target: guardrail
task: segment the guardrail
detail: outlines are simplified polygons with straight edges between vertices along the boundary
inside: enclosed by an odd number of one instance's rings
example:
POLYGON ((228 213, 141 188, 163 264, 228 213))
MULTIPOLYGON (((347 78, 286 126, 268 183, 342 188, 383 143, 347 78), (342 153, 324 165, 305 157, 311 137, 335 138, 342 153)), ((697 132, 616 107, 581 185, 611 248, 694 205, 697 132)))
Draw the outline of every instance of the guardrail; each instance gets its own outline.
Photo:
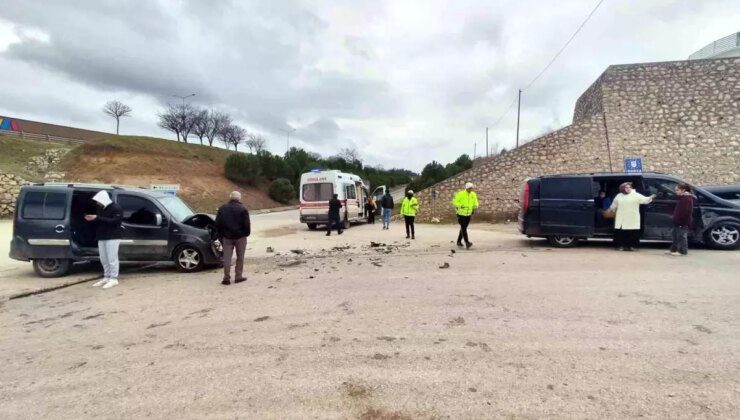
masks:
POLYGON ((4 130, 0 129, 0 135, 8 135, 23 138, 39 139, 51 142, 62 142, 72 144, 82 144, 86 142, 85 140, 68 138, 48 135, 31 133, 20 131, 16 131, 4 130))
POLYGON ((690 55, 688 59, 693 60, 708 58, 728 51, 740 46, 740 32, 738 32, 719 39, 707 45, 698 51, 690 55))

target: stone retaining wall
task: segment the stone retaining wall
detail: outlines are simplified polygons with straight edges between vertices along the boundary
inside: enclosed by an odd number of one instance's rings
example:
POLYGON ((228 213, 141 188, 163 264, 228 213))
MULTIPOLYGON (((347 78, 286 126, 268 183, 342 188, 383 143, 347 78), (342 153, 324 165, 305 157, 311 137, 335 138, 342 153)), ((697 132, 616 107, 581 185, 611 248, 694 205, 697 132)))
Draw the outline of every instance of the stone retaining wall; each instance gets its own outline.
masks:
POLYGON ((16 201, 22 185, 26 183, 25 180, 15 175, 0 172, 0 218, 6 218, 12 216, 15 210, 16 201))
POLYGON ((740 59, 703 60, 610 66, 584 93, 578 100, 571 125, 540 137, 514 150, 486 160, 475 167, 433 186, 438 194, 432 206, 431 188, 418 193, 421 207, 419 219, 423 221, 436 217, 449 220, 454 217, 451 205, 452 195, 469 180, 477 184, 480 206, 478 217, 497 219, 514 218, 518 210, 521 187, 527 178, 547 174, 606 171, 622 172, 624 157, 642 157, 644 171, 657 171, 672 174, 696 185, 740 183, 740 59))

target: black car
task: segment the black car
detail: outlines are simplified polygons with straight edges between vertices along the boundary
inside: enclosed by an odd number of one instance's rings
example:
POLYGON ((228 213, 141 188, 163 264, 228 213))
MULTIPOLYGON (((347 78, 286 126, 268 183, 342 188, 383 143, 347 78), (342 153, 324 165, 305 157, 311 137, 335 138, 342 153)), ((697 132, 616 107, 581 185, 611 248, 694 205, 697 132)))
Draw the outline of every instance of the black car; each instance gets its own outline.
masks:
MULTIPOLYGON (((575 246, 579 240, 590 238, 607 238, 613 236, 613 219, 603 218, 602 211, 596 205, 600 191, 605 191, 607 198, 612 199, 617 195, 619 184, 630 181, 637 191, 645 195, 655 194, 656 198, 650 204, 641 206, 641 239, 671 241, 672 215, 677 199, 674 189, 682 181, 674 177, 658 173, 591 173, 586 174, 551 175, 532 178, 525 183, 521 198, 519 217, 519 231, 529 237, 546 237, 553 246, 564 247, 575 246)), ((740 205, 723 199, 702 188, 693 188, 697 199, 694 211, 694 222, 689 237, 691 241, 704 243, 716 249, 736 249, 740 243, 740 205)))
POLYGON ((740 185, 728 185, 726 186, 706 186, 702 188, 718 197, 736 204, 740 204, 740 185))
POLYGON ((106 190, 114 201, 123 209, 123 237, 120 244, 119 261, 174 261, 178 269, 186 272, 195 271, 207 265, 220 263, 222 248, 216 234, 213 216, 195 213, 177 196, 147 189, 106 185, 45 183, 22 187, 17 201, 9 256, 15 260, 32 261, 34 269, 40 277, 56 277, 65 275, 74 262, 99 260, 94 224, 84 221, 84 214, 94 214, 96 210, 92 197, 99 191, 106 190))

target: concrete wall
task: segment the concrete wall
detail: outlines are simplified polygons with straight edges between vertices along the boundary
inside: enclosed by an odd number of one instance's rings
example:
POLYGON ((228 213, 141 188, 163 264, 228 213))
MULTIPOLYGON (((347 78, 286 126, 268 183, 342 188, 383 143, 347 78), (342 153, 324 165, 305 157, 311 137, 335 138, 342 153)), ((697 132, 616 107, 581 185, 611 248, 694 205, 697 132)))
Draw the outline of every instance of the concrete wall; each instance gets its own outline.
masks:
POLYGON ((10 217, 14 213, 16 201, 22 185, 26 183, 25 180, 15 175, 0 172, 0 218, 10 217))
POLYGON ((489 159, 471 169, 432 187, 437 191, 436 205, 432 207, 431 190, 427 189, 419 193, 421 207, 420 220, 427 220, 432 217, 451 218, 453 214, 450 203, 454 192, 462 188, 466 180, 477 183, 481 205, 479 217, 498 219, 513 218, 518 209, 521 186, 527 178, 545 174, 604 171, 622 172, 624 157, 642 157, 645 171, 657 171, 673 174, 697 185, 740 183, 740 59, 719 59, 610 66, 579 98, 574 111, 574 121, 570 126, 542 136, 506 154, 489 159))

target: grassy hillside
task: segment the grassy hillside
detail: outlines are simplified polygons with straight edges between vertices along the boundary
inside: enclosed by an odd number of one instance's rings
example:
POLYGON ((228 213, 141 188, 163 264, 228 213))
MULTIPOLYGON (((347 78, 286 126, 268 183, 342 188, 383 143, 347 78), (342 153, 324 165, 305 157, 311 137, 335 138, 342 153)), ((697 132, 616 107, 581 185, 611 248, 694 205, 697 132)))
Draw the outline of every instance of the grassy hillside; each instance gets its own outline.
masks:
POLYGON ((75 146, 8 136, 0 136, 0 170, 19 175, 30 181, 42 181, 38 174, 30 173, 25 168, 31 157, 42 155, 50 148, 67 148, 69 152, 56 170, 65 172, 64 181, 108 183, 148 187, 154 183, 181 184, 180 196, 197 211, 212 212, 228 198, 229 191, 238 190, 242 192, 244 202, 251 209, 271 208, 282 206, 267 196, 267 185, 249 186, 238 185, 224 177, 224 161, 232 152, 220 148, 181 143, 157 138, 112 135, 108 137, 75 146))
POLYGON ((178 142, 148 137, 124 136, 111 136, 100 140, 83 144, 72 150, 63 163, 63 169, 67 174, 66 178, 77 181, 111 183, 148 187, 154 183, 165 183, 180 184, 181 188, 179 195, 197 211, 214 212, 218 206, 226 200, 230 191, 235 190, 241 191, 246 205, 252 209, 279 207, 280 204, 270 199, 266 193, 267 186, 252 187, 235 184, 224 177, 224 161, 233 152, 218 148, 178 142))
POLYGON ((0 135, 0 171, 18 175, 29 181, 41 181, 39 175, 33 171, 28 171, 26 167, 30 159, 35 156, 43 155, 46 150, 61 148, 68 149, 72 147, 63 143, 56 143, 40 140, 35 140, 13 136, 8 136, 0 135))

